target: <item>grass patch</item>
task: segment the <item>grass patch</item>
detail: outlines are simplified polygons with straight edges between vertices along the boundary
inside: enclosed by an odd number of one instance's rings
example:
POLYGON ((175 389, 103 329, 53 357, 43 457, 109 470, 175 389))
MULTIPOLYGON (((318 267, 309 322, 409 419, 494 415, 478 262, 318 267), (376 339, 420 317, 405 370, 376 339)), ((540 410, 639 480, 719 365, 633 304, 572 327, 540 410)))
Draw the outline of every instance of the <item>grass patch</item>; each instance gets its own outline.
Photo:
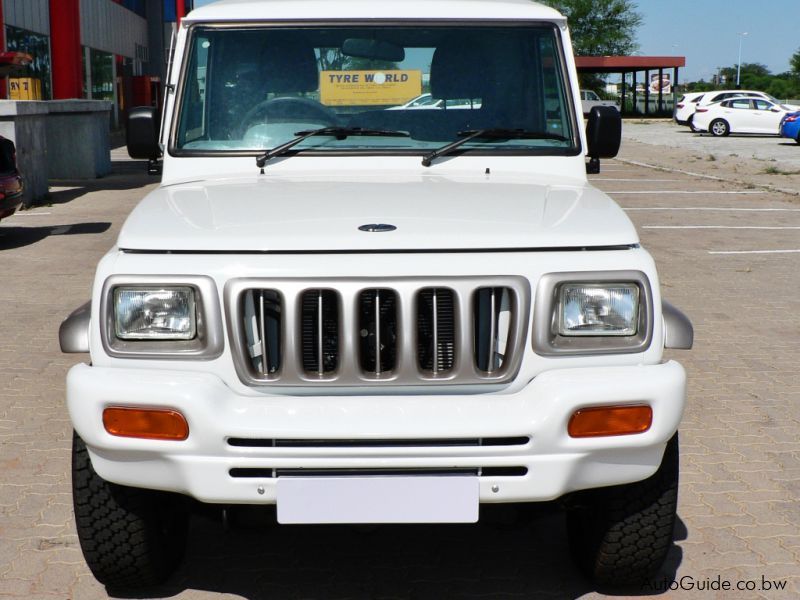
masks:
POLYGON ((786 171, 771 165, 767 167, 762 171, 763 174, 774 175, 796 175, 800 174, 800 171, 786 171))

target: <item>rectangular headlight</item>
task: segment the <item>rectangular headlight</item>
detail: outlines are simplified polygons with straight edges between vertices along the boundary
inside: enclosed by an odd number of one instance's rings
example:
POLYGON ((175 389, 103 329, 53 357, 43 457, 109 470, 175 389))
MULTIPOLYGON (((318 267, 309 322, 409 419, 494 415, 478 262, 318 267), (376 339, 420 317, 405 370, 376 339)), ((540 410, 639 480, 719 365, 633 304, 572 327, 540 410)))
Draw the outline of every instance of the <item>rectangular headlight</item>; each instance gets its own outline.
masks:
POLYGON ((195 291, 192 287, 164 287, 160 288, 126 287, 119 287, 114 290, 114 308, 115 334, 118 339, 127 340, 192 340, 197 335, 195 291))
POLYGON ((558 334, 562 336, 632 336, 636 334, 639 315, 639 286, 634 283, 565 283, 560 286, 557 320, 558 334))

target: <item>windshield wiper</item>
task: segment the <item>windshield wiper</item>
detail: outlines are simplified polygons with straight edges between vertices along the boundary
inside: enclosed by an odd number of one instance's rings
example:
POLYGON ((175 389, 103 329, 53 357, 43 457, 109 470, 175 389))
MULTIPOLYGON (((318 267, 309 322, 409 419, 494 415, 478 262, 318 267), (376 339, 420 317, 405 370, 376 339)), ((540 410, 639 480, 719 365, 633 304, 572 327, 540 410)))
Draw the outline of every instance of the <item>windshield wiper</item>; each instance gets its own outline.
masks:
POLYGON ((487 129, 460 131, 457 134, 464 137, 438 149, 430 152, 423 156, 422 161, 422 165, 426 167, 431 166, 433 160, 441 156, 449 154, 454 150, 472 140, 477 138, 490 139, 548 139, 560 141, 570 141, 566 137, 553 133, 520 129, 494 128, 487 128, 487 129))
POLYGON ((262 169, 269 160, 273 158, 284 154, 289 150, 302 142, 308 138, 315 136, 329 136, 334 137, 338 140, 343 140, 350 136, 371 136, 394 137, 411 137, 408 132, 401 131, 374 129, 368 129, 357 127, 326 127, 317 129, 295 132, 296 138, 269 150, 257 157, 256 162, 257 166, 262 169))

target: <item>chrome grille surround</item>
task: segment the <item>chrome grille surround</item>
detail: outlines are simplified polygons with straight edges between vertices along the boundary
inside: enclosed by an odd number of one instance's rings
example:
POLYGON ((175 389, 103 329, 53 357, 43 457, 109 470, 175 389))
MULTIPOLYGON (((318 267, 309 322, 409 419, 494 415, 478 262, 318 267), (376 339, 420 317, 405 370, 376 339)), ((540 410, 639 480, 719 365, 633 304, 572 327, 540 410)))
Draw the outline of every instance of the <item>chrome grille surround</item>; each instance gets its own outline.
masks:
POLYGON ((394 386, 500 384, 513 380, 520 368, 531 315, 531 290, 529 280, 519 276, 478 276, 472 277, 342 278, 244 278, 231 280, 225 285, 224 298, 228 331, 236 369, 241 380, 249 386, 394 386), (429 288, 452 290, 456 349, 453 367, 444 371, 423 370, 420 366, 418 356, 418 294, 429 288), (338 322, 338 367, 331 373, 308 372, 303 366, 302 329, 302 298, 305 293, 321 289, 334 291, 337 298, 338 322), (390 291, 395 295, 397 329, 394 367, 389 371, 365 372, 362 367, 360 348, 361 343, 360 300, 362 293, 377 289, 390 291), (254 367, 244 326, 244 298, 249 291, 270 290, 276 292, 282 302, 280 331, 281 357, 279 370, 265 374, 254 367), (510 301, 505 355, 499 368, 486 372, 477 367, 475 312, 476 292, 486 288, 502 288, 507 290, 510 301))

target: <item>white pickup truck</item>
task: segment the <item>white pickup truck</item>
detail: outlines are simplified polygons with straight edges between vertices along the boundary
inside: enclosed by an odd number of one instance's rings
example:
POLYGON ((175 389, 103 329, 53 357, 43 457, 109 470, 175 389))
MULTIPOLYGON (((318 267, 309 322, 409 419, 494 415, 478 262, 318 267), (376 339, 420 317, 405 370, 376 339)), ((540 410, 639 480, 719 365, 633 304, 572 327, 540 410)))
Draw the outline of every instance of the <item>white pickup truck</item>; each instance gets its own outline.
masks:
POLYGON ((591 90, 581 90, 581 105, 584 116, 588 116, 594 107, 610 107, 619 110, 619 106, 617 102, 606 100, 601 100, 597 93, 591 90))
POLYGON ((588 183, 586 174, 619 150, 621 126, 618 111, 594 108, 584 131, 578 82, 566 20, 554 10, 525 0, 345 0, 224 0, 191 12, 180 24, 162 117, 149 108, 133 111, 127 135, 131 156, 163 161, 162 183, 135 208, 98 268, 90 302, 66 319, 59 333, 64 352, 90 352, 90 362, 72 367, 67 378, 67 405, 74 428, 73 489, 77 530, 86 561, 98 580, 115 589, 141 589, 170 577, 182 559, 192 501, 228 508, 238 505, 275 505, 278 523, 421 523, 476 522, 483 504, 563 500, 576 565, 592 580, 604 586, 640 582, 656 573, 671 546, 678 490, 678 430, 686 398, 686 375, 679 363, 663 358, 664 347, 690 348, 693 328, 684 315, 662 300, 656 267, 623 209, 588 183), (420 95, 424 81, 435 99, 470 99, 470 106, 452 110, 386 110, 420 95))

